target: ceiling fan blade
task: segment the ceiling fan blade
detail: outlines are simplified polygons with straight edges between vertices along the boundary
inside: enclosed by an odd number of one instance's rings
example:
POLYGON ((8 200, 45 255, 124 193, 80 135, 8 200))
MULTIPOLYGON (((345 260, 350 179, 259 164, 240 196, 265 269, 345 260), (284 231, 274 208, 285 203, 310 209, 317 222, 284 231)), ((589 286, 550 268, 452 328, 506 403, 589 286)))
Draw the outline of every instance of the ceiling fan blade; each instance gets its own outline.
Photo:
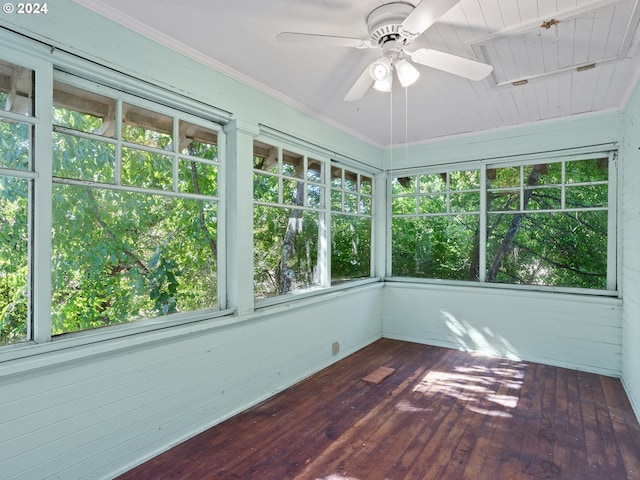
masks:
POLYGON ((481 80, 488 76, 494 68, 490 65, 466 58, 432 49, 422 48, 410 54, 412 60, 416 63, 441 70, 450 73, 475 81, 481 80))
POLYGON ((371 46, 369 39, 362 39, 347 37, 323 35, 291 32, 281 32, 276 37, 280 42, 289 43, 294 43, 311 44, 331 46, 339 46, 359 48, 370 48, 371 46))
POLYGON ((373 84, 374 80, 369 73, 370 65, 368 65, 356 81, 344 98, 345 101, 355 101, 360 99, 366 92, 370 87, 373 84))
POLYGON ((437 21, 461 0, 422 0, 402 23, 401 27, 404 33, 414 36, 417 36, 421 34, 437 21))

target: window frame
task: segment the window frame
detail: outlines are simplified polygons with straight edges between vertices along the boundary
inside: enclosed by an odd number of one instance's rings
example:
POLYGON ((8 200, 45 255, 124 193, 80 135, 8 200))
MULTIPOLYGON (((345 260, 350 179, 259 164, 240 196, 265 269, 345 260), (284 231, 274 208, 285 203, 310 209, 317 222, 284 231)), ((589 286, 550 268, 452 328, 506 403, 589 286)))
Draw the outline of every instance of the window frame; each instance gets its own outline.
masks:
MULTIPOLYGON (((620 259, 618 254, 620 238, 617 226, 618 184, 618 174, 617 161, 619 148, 616 142, 597 146, 503 157, 464 162, 434 165, 427 167, 392 171, 388 172, 386 181, 388 194, 386 209, 387 215, 386 273, 385 281, 478 287, 483 288, 516 289, 535 291, 557 292, 596 296, 620 296, 620 259), (599 210, 607 210, 607 268, 606 289, 598 289, 545 285, 531 285, 496 283, 486 282, 487 218, 488 220, 486 179, 488 169, 497 168, 528 166, 537 164, 575 161, 608 157, 608 206, 599 210), (394 197, 391 184, 395 178, 405 176, 418 176, 428 174, 436 174, 478 169, 480 176, 480 216, 479 239, 480 243, 479 274, 479 281, 463 280, 452 280, 398 276, 392 275, 392 233, 391 228, 392 218, 399 216, 428 216, 419 214, 411 215, 397 215, 392 213, 392 204, 394 197)), ((525 213, 546 213, 549 211, 525 210, 525 213)), ((564 193, 564 178, 561 187, 564 193)), ((563 208, 554 211, 567 211, 563 208)))
MULTIPOLYGON (((234 309, 227 306, 225 249, 226 245, 225 171, 226 159, 226 137, 224 126, 231 116, 222 111, 161 88, 127 76, 88 61, 60 52, 56 52, 57 59, 51 59, 48 50, 39 54, 24 45, 17 45, 15 51, 4 51, 1 60, 34 70, 34 110, 31 116, 1 112, 0 117, 33 125, 33 137, 31 147, 31 168, 23 171, 0 168, 0 174, 23 178, 29 180, 28 259, 28 313, 27 321, 28 338, 24 341, 0 347, 0 362, 126 337, 131 335, 218 318, 233 313, 234 309), (67 179, 53 179, 53 89, 55 80, 75 87, 132 103, 151 110, 165 113, 175 118, 174 135, 179 127, 179 121, 184 120, 216 132, 218 153, 218 182, 216 195, 218 232, 217 293, 218 307, 176 314, 166 317, 145 318, 128 323, 52 336, 51 309, 52 278, 51 240, 53 184, 93 185, 101 188, 194 198, 194 194, 176 192, 175 187, 169 192, 67 179)), ((185 156, 176 148, 171 154, 178 161, 185 156)), ((106 143, 118 143, 116 139, 100 138, 106 143)), ((79 137, 88 138, 92 135, 76 132, 79 137)), ((112 348, 120 348, 115 343, 112 348)))
POLYGON ((331 171, 335 168, 341 170, 341 187, 334 187, 331 182, 331 172, 330 174, 327 196, 328 205, 330 216, 329 245, 331 245, 333 229, 333 216, 349 216, 359 218, 368 218, 370 223, 370 250, 369 273, 367 277, 358 277, 349 279, 333 284, 332 273, 331 260, 333 249, 329 246, 329 263, 328 267, 329 275, 329 281, 332 287, 351 283, 372 278, 374 275, 374 267, 375 247, 374 243, 375 235, 374 229, 375 225, 374 215, 376 200, 375 174, 356 168, 346 166, 333 160, 330 165, 331 171), (356 191, 349 190, 345 188, 345 171, 356 175, 356 191), (357 211, 347 211, 345 208, 346 200, 346 194, 351 194, 356 195, 357 207, 357 211), (332 192, 341 192, 341 210, 334 210, 332 203, 332 192), (367 178, 370 183, 371 193, 365 193, 361 192, 361 185, 363 177, 367 178), (362 212, 362 198, 369 199, 369 213, 362 212))
MULTIPOLYGON (((324 163, 322 174, 323 179, 321 183, 324 190, 324 203, 322 207, 296 206, 280 203, 253 200, 253 206, 260 205, 282 208, 295 208, 304 211, 318 212, 320 221, 324 224, 318 239, 318 263, 322 271, 322 281, 320 285, 300 291, 260 298, 255 297, 255 284, 253 289, 254 303, 256 309, 289 303, 293 300, 303 299, 379 281, 374 275, 375 261, 375 250, 374 246, 375 236, 374 205, 376 201, 376 170, 371 166, 369 171, 364 165, 323 148, 261 124, 260 133, 254 138, 255 142, 262 143, 272 147, 278 148, 278 162, 282 163, 282 152, 286 151, 302 156, 306 159, 313 159, 324 163), (371 179, 372 194, 371 219, 371 245, 369 277, 349 280, 336 285, 331 285, 331 235, 332 213, 339 213, 331 210, 331 171, 334 167, 348 170, 371 179)), ((282 200, 281 188, 283 179, 292 178, 279 171, 276 173, 262 173, 278 178, 279 192, 279 200, 282 200)), ((301 178, 305 185, 310 184, 307 178, 301 178)), ((252 166, 252 174, 256 171, 252 166)), ((311 184, 319 185, 318 181, 311 184)))
MULTIPOLYGON (((117 127, 122 125, 122 104, 128 104, 173 118, 172 143, 179 139, 180 122, 184 121, 216 132, 217 138, 218 160, 201 162, 217 166, 217 195, 198 195, 180 191, 178 184, 179 166, 182 159, 189 156, 180 152, 179 145, 174 145, 172 149, 161 153, 172 158, 172 185, 170 189, 162 189, 128 185, 122 178, 122 152, 125 148, 159 153, 158 149, 130 142, 125 140, 121 128, 117 128, 113 137, 101 136, 55 125, 52 118, 51 125, 51 132, 116 145, 114 183, 107 183, 58 177, 51 173, 52 185, 86 186, 108 190, 214 202, 216 206, 217 228, 217 286, 217 307, 176 313, 168 316, 150 317, 118 325, 111 325, 104 328, 125 331, 135 330, 135 327, 127 329, 127 325, 137 324, 141 325, 164 324, 171 325, 194 321, 227 311, 226 298, 226 227, 225 189, 226 135, 222 125, 200 117, 189 112, 162 104, 91 80, 54 69, 53 74, 53 81, 113 99, 116 103, 115 117, 117 127)), ((68 336, 89 336, 95 334, 96 328, 54 335, 49 334, 49 342, 68 336)), ((50 95, 50 111, 53 107, 53 95, 50 95)), ((167 93, 167 99, 172 97, 167 93)))

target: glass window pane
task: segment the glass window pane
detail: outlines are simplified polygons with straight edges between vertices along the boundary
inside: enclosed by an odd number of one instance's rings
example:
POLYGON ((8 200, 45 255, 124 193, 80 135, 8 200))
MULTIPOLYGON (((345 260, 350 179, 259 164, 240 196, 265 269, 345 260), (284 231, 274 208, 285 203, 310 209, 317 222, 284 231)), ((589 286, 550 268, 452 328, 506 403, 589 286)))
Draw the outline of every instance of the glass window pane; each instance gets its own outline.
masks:
POLYGON ((331 169, 331 187, 338 188, 342 188, 343 185, 342 180, 343 170, 339 168, 333 167, 331 169))
POLYGON ((372 214, 372 197, 361 196, 360 199, 360 212, 361 214, 370 215, 372 214))
POLYGON ((32 126, 22 122, 0 121, 0 167, 18 170, 29 170, 31 163, 31 158, 32 126))
POLYGON ((498 188, 519 187, 521 184, 520 167, 504 167, 502 168, 487 169, 487 188, 498 188))
POLYGON ((392 214, 398 214, 396 215, 405 214, 411 214, 416 213, 417 205, 416 201, 417 197, 413 196, 406 197, 397 197, 393 198, 392 203, 392 214))
POLYGON ((28 192, 29 180, 11 177, 0 176, 0 346, 29 340, 28 330, 28 243, 29 219, 28 192))
POLYGON ((450 185, 450 190, 464 190, 475 189, 479 188, 479 170, 469 170, 467 171, 454 171, 449 173, 450 185))
POLYGON ((368 195, 372 195, 372 181, 370 177, 361 176, 360 183, 360 193, 368 195))
POLYGON ((303 182, 294 180, 289 180, 285 179, 283 182, 283 203, 289 205, 302 206, 304 203, 304 192, 305 188, 303 182))
POLYGON ((302 178, 303 174, 304 166, 304 157, 301 155, 287 151, 283 151, 283 174, 287 176, 291 176, 298 177, 302 178))
POLYGON ((0 109, 21 115, 33 116, 34 108, 34 74, 33 70, 3 61, 0 61, 0 109))
POLYGON ((344 193, 340 190, 331 190, 331 210, 334 211, 342 211, 343 207, 342 202, 342 193, 344 193))
POLYGON ((172 137, 173 133, 173 118, 144 108, 128 104, 123 104, 122 133, 122 138, 126 141, 138 144, 169 151, 173 151, 172 137))
POLYGON ((332 214, 331 245, 332 250, 331 259, 331 282, 335 285, 348 280, 370 276, 371 250, 371 219, 362 217, 332 214))
POLYGON ((180 140, 179 151, 181 154, 208 160, 217 161, 218 149, 217 145, 218 139, 217 132, 213 130, 181 120, 179 121, 179 136, 180 140))
POLYGON ((322 174, 323 168, 323 162, 319 161, 320 160, 308 159, 307 175, 307 179, 314 182, 322 182, 323 180, 322 174))
POLYGON ((392 218, 392 268, 394 276, 402 276, 454 280, 468 280, 477 281, 479 260, 476 242, 479 228, 479 215, 451 216, 392 218))
POLYGON ((274 203, 278 203, 278 177, 270 175, 265 175, 254 173, 254 186, 253 190, 254 194, 254 200, 258 201, 274 203))
POLYGON ((532 185, 562 185, 562 164, 559 162, 548 164, 550 163, 524 166, 524 175, 525 183, 532 185))
POLYGON ((179 179, 178 188, 180 192, 199 194, 213 196, 217 196, 217 183, 218 167, 211 164, 181 159, 179 162, 179 179))
POLYGON ((487 197, 487 211, 503 211, 520 210, 520 190, 503 190, 501 191, 489 191, 487 197))
POLYGON ((608 181, 608 158, 605 158, 571 161, 566 162, 565 167, 566 171, 565 176, 565 183, 574 183, 604 181, 608 181))
POLYGON ((357 194, 350 193, 345 191, 344 200, 344 212, 357 213, 358 209, 358 198, 357 194))
POLYGON ((58 177, 115 184, 115 145, 94 140, 63 134, 53 133, 53 175, 58 177))
POLYGON ((596 288, 606 288, 607 248, 607 211, 602 211, 580 212, 535 213, 527 214, 493 214, 489 216, 487 234, 487 281, 501 283, 596 288))
POLYGON ((53 226, 52 326, 53 335, 128 322, 144 317, 155 317, 172 313, 216 307, 217 223, 216 205, 204 201, 66 185, 54 185, 53 226))
POLYGON ((524 195, 525 209, 530 210, 540 210, 561 209, 561 188, 527 188, 524 195))
POLYGON ((347 190, 355 192, 357 191, 357 174, 354 173, 346 170, 344 172, 344 189, 347 190))
POLYGON ((565 196, 566 208, 606 207, 608 206, 608 185, 604 184, 599 184, 595 185, 589 185, 567 186, 565 192, 565 196))
POLYGON ((172 190, 172 169, 173 161, 171 157, 166 156, 151 152, 123 147, 122 150, 122 184, 153 189, 172 190))
POLYGON ((111 137, 115 136, 115 118, 116 100, 107 97, 55 81, 53 95, 53 121, 56 125, 88 133, 111 137))
POLYGON ((426 195, 420 197, 419 213, 445 213, 447 210, 446 195, 426 195))
POLYGON ((437 192, 446 190, 446 174, 434 174, 422 175, 419 177, 420 185, 420 192, 422 193, 437 192))
POLYGON ((480 192, 466 192, 464 193, 452 193, 450 196, 450 212, 478 212, 480 208, 480 192))
POLYGON ((278 148, 258 141, 254 141, 253 146, 254 155, 253 160, 253 168, 267 172, 278 174, 278 148))
POLYGON ((392 180, 392 193, 395 195, 408 194, 415 193, 416 185, 416 177, 399 177, 392 180))
POLYGON ((318 285, 321 280, 317 277, 319 213, 286 208, 257 205, 254 208, 254 291, 256 298, 263 298, 302 291, 318 285))
POLYGON ((309 207, 319 208, 323 206, 322 195, 323 188, 319 185, 311 184, 307 184, 307 202, 309 207))

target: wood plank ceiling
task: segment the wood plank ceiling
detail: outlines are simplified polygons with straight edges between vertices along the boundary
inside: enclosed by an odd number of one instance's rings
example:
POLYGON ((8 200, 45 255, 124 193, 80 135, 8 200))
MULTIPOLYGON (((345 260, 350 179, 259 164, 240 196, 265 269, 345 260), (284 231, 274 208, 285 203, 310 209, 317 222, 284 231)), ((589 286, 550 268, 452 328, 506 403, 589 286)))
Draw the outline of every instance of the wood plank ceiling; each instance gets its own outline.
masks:
POLYGON ((420 66, 421 78, 406 90, 395 84, 392 95, 369 90, 360 101, 344 102, 343 97, 366 66, 381 54, 379 50, 282 43, 275 39, 279 32, 288 31, 367 38, 366 15, 386 1, 382 0, 242 0, 180 0, 78 0, 74 1, 260 90, 378 146, 388 146, 587 113, 622 109, 639 77, 638 22, 640 15, 639 0, 462 0, 411 45, 429 47, 491 64, 495 68, 488 78, 477 83, 435 69, 420 66))

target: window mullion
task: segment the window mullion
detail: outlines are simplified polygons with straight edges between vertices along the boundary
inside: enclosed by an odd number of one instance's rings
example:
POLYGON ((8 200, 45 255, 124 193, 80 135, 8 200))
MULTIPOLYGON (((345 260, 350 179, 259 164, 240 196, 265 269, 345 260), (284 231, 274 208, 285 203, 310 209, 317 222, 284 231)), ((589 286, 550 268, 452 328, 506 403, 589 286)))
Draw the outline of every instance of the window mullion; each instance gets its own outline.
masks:
POLYGON ((617 154, 610 151, 608 165, 609 170, 608 175, 608 213, 607 218, 608 222, 607 249, 607 290, 615 290, 617 287, 617 271, 618 261, 617 256, 618 237, 615 233, 617 229, 617 160, 617 154))
POLYGON ((33 326, 32 339, 37 343, 47 342, 51 340, 52 278, 51 272, 52 266, 51 254, 52 210, 52 152, 53 148, 52 135, 52 128, 53 120, 52 113, 53 69, 49 66, 36 71, 35 97, 37 122, 34 127, 35 131, 33 151, 36 156, 34 160, 34 169, 38 176, 32 184, 33 190, 32 218, 29 235, 32 249, 31 257, 32 263, 30 270, 31 276, 31 310, 33 326))
POLYGON ((479 221, 479 267, 478 278, 479 282, 486 282, 486 266, 487 222, 488 216, 487 207, 487 190, 486 171, 487 167, 484 163, 480 168, 480 201, 479 210, 480 214, 479 221))
MULTIPOLYGON (((327 162, 322 170, 322 180, 323 184, 322 188, 325 192, 324 197, 326 199, 322 206, 323 210, 319 214, 319 237, 318 254, 319 258, 318 265, 322 267, 320 282, 323 287, 330 287, 332 275, 331 272, 331 244, 332 240, 330 191, 331 179, 331 163, 327 162)), ((305 167, 305 179, 306 177, 306 169, 305 167)))

